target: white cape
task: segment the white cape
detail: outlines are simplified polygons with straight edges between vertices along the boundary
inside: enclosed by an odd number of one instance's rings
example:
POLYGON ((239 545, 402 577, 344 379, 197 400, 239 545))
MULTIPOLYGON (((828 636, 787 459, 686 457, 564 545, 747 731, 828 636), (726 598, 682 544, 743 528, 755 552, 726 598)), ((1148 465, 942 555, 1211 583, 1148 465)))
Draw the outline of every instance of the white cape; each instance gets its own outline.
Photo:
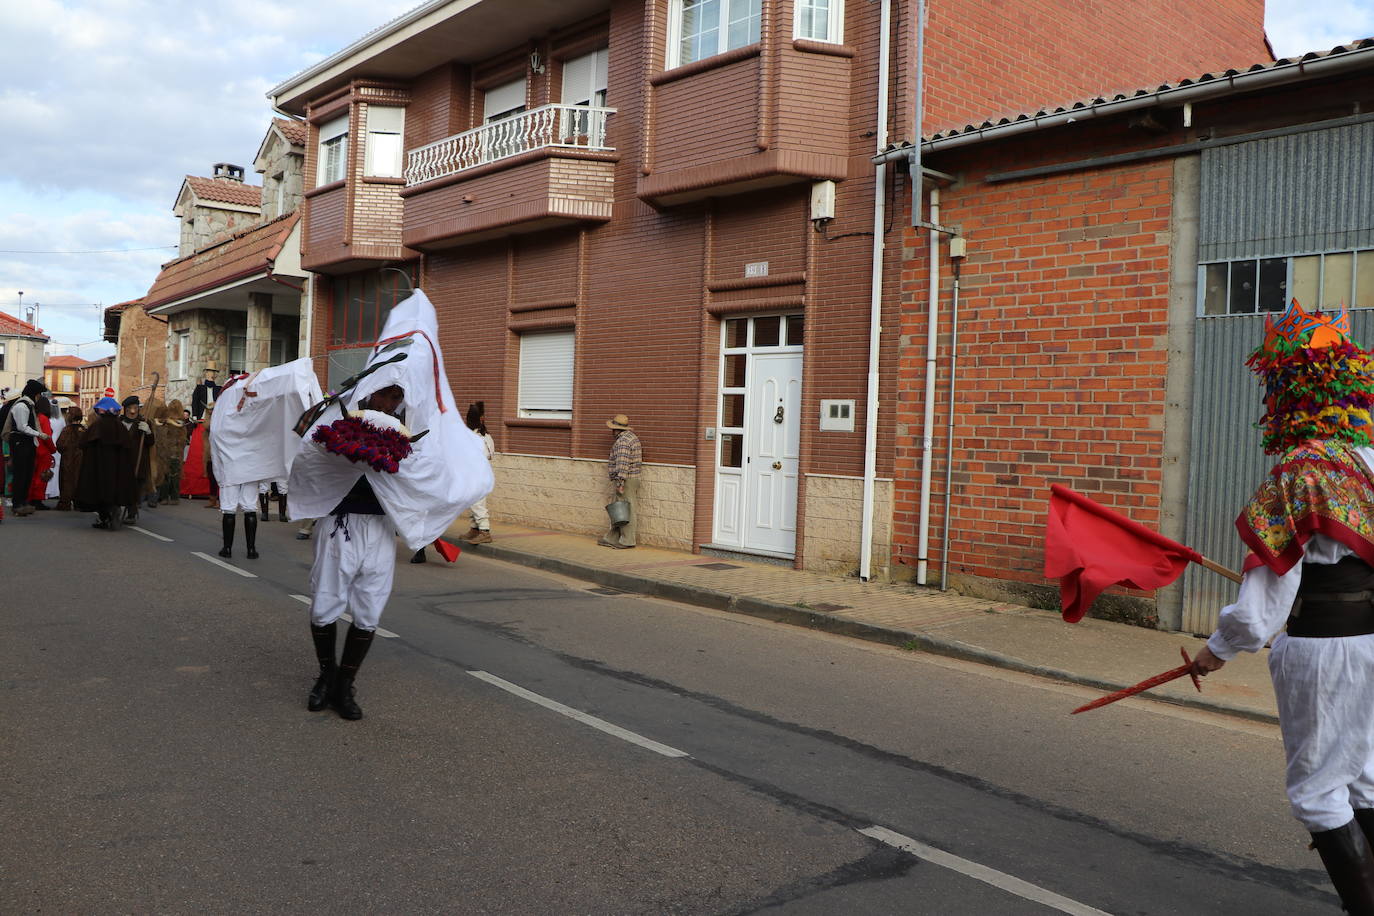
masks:
MULTIPOLYGON (((60 476, 62 456, 60 453, 54 453, 53 458, 52 476, 47 483, 45 491, 45 498, 50 499, 59 497, 60 476)), ((54 447, 66 425, 65 419, 60 415, 51 419, 51 437, 54 447)))
POLYGON ((438 345, 437 319, 433 306, 423 292, 418 290, 392 309, 367 366, 382 363, 404 351, 406 358, 376 370, 347 395, 347 404, 331 406, 301 440, 288 485, 293 517, 323 518, 333 510, 364 473, 385 512, 410 550, 417 550, 443 535, 460 514, 491 491, 494 477, 480 438, 465 425, 455 403, 438 345), (413 437, 426 432, 392 475, 328 452, 311 439, 315 429, 339 419, 345 409, 354 409, 378 390, 397 384, 405 390, 404 421, 413 437), (386 349, 392 339, 410 340, 408 345, 386 349))
POLYGON ((234 383, 217 398, 211 415, 210 438, 213 466, 217 484, 234 485, 288 478, 300 442, 292 432, 295 423, 306 409, 324 397, 308 356, 283 365, 267 368, 234 383))

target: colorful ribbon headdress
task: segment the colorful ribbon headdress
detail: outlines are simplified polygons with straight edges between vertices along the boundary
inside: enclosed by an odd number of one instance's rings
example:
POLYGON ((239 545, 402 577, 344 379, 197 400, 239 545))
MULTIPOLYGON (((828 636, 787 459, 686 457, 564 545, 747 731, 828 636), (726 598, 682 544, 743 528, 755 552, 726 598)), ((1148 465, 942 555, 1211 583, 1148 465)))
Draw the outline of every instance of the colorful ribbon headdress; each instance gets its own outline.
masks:
POLYGON ((1247 359, 1247 365, 1265 382, 1265 399, 1266 413, 1260 420, 1265 451, 1275 455, 1310 439, 1340 439, 1358 445, 1370 444, 1372 427, 1371 410, 1374 406, 1374 358, 1350 339, 1350 315, 1343 303, 1337 315, 1305 312, 1295 298, 1277 322, 1272 315, 1266 319, 1264 344, 1247 359))

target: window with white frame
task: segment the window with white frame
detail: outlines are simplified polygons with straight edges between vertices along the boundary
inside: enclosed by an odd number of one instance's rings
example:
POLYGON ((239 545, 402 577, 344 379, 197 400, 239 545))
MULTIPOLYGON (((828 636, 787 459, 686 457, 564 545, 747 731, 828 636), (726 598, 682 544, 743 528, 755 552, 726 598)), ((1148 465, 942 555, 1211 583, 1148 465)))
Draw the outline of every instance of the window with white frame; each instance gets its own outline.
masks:
POLYGON ((5 365, 6 359, 6 344, 0 341, 0 371, 4 371, 6 367, 5 365))
POLYGON ((547 332, 527 333, 520 336, 518 411, 520 418, 572 419, 574 352, 574 331, 569 329, 547 332))
POLYGON ((843 0, 796 0, 795 17, 795 37, 830 43, 843 43, 843 0))
POLYGON ((367 130, 365 174, 374 177, 401 177, 402 171, 404 109, 399 107, 369 105, 367 111, 367 130))
POLYGON ((175 373, 174 378, 179 379, 186 379, 189 375, 189 355, 190 347, 189 342, 190 330, 180 330, 171 336, 172 361, 175 373))
POLYGON ((1308 311, 1339 309, 1342 304, 1358 308, 1374 308, 1374 249, 1276 257, 1241 259, 1199 265, 1198 314, 1203 317, 1281 311, 1295 298, 1308 311))
POLYGON ((761 0, 671 0, 670 12, 667 69, 707 58, 723 52, 751 44, 760 40, 761 0))
POLYGON ((317 187, 345 179, 346 173, 348 130, 348 117, 345 115, 321 125, 319 132, 319 147, 317 187))
MULTIPOLYGON (((563 62, 561 100, 563 105, 600 108, 606 106, 608 74, 608 49, 602 49, 563 62)), ((564 122, 560 125, 560 140, 565 143, 572 142, 574 138, 589 136, 593 131, 594 122, 590 113, 564 112, 564 122)))

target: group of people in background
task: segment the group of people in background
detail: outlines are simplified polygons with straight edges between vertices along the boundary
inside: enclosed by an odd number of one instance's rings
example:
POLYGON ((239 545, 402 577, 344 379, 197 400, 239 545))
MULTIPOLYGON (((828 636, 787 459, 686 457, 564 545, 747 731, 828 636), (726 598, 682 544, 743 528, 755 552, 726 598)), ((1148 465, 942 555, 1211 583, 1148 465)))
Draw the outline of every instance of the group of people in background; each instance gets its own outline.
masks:
POLYGON ((20 392, 0 402, 0 455, 4 469, 3 499, 0 503, 0 521, 8 504, 13 517, 22 518, 46 510, 95 512, 97 529, 137 519, 140 507, 179 502, 185 457, 194 423, 178 399, 167 403, 154 399, 146 405, 134 394, 118 402, 109 388, 87 414, 65 397, 54 397, 40 379, 30 379, 20 392))

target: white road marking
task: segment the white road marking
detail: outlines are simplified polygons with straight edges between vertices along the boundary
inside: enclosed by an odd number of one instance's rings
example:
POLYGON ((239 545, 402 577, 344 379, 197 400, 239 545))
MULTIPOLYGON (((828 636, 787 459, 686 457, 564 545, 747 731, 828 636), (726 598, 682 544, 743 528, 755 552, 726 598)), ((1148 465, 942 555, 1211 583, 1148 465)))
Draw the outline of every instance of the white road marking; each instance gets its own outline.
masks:
POLYGON ((224 568, 244 577, 251 578, 257 578, 256 574, 248 572, 231 564, 227 563, 220 559, 201 552, 192 551, 192 555, 196 556, 213 564, 224 568))
POLYGON ((167 542, 171 542, 174 540, 137 526, 130 525, 126 527, 160 541, 167 542))
POLYGON ((675 758, 688 757, 686 752, 657 742, 596 717, 556 702, 489 673, 482 671, 467 671, 470 675, 499 688, 596 729, 664 756, 675 758))
MULTIPOLYGON (((399 638, 399 634, 393 632, 377 626, 375 633, 384 638, 399 638)), ((308 605, 311 603, 311 597, 297 594, 292 594, 290 597, 308 605)), ((351 614, 345 613, 340 618, 351 623, 353 619, 351 614)))
POLYGON ((983 865, 940 850, 877 825, 857 831, 886 844, 903 850, 921 859, 980 881, 1017 896, 1073 916, 1110 916, 1110 914, 983 865))

